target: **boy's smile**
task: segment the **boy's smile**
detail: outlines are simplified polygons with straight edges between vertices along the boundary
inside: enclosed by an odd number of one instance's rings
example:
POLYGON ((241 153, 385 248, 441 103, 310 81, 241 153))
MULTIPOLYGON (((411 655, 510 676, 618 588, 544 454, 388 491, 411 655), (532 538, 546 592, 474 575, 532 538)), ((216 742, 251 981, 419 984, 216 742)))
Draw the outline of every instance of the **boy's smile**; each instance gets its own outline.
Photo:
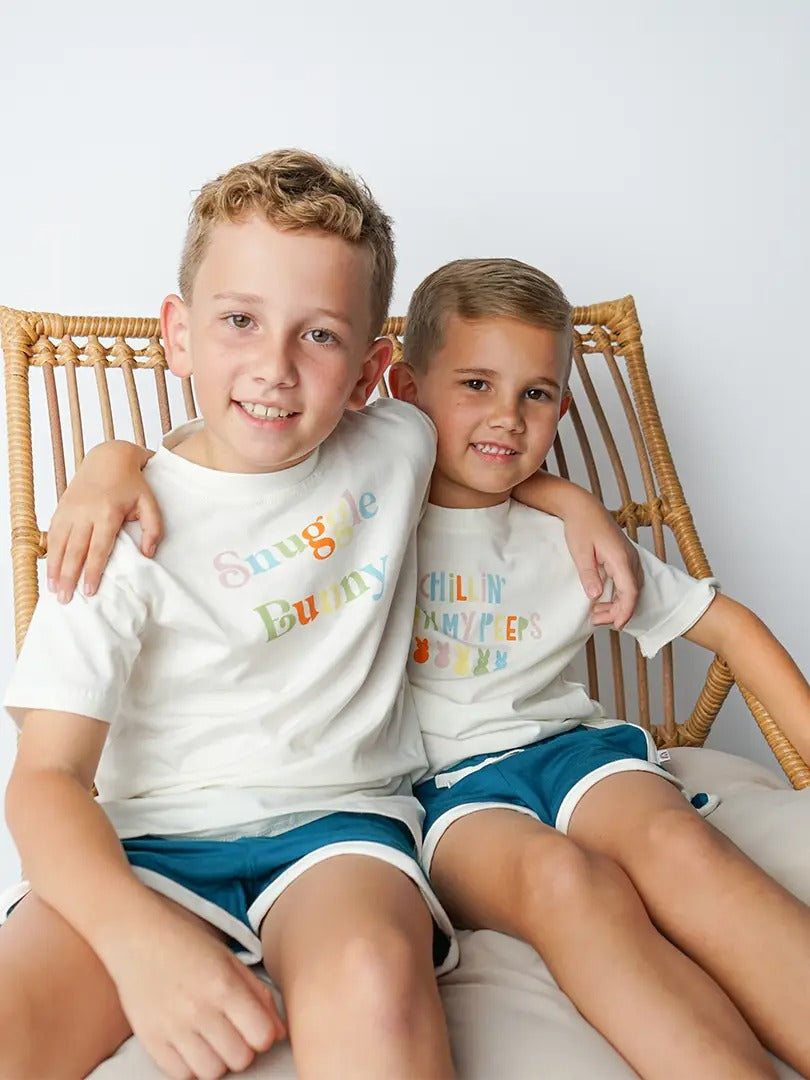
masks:
POLYGON ((192 301, 187 305, 177 296, 168 297, 163 306, 164 336, 170 366, 177 375, 193 374, 197 401, 206 426, 183 443, 178 451, 203 466, 231 472, 276 471, 300 463, 332 433, 346 410, 362 408, 390 354, 390 342, 371 341, 370 308, 371 257, 368 250, 334 235, 303 229, 280 230, 256 214, 235 222, 221 222, 214 226, 194 283, 192 301))
POLYGON ((395 394, 419 405, 432 419, 438 430, 437 460, 430 491, 431 502, 450 507, 477 507, 493 505, 508 497, 512 489, 540 468, 554 440, 560 416, 566 411, 569 399, 563 383, 567 369, 562 333, 502 316, 472 321, 451 314, 445 320, 442 347, 428 359, 426 371, 391 370, 395 394))

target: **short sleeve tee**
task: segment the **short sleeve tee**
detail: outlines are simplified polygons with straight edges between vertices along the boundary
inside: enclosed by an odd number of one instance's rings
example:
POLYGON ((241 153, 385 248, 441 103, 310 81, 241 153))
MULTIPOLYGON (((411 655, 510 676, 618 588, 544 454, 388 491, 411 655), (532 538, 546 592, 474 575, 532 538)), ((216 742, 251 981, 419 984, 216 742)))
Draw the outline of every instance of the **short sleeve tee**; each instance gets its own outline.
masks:
POLYGON ((404 403, 383 400, 344 416, 334 433, 306 461, 278 473, 233 475, 200 467, 161 447, 145 471, 164 513, 165 538, 153 560, 140 556, 136 526, 124 527, 97 595, 60 606, 49 593, 41 596, 5 700, 6 707, 65 711, 89 716, 110 725, 97 776, 99 798, 120 836, 177 834, 232 826, 295 813, 341 810, 369 811, 399 817, 418 832, 418 810, 410 796, 410 781, 425 770, 426 761, 405 673, 412 622, 416 572, 416 526, 426 498, 435 454, 435 430, 424 414, 404 403))
MULTIPOLYGON (((419 531, 417 602, 408 671, 432 774, 474 755, 513 749, 583 724, 598 722, 605 714, 580 683, 569 678, 569 664, 591 635, 590 606, 565 542, 563 523, 557 519, 510 500, 493 507, 467 510, 428 506, 419 531)), ((710 605, 718 583, 713 579, 695 580, 639 547, 645 578, 637 608, 625 630, 636 638, 645 656, 654 656, 662 646, 690 628, 710 605)))

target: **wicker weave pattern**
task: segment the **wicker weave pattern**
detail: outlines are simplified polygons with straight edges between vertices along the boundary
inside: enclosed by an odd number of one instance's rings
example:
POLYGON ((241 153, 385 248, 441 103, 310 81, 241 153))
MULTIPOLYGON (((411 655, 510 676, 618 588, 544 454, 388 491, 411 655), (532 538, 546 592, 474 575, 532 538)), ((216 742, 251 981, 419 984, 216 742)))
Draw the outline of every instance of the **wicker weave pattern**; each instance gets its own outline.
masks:
MULTIPOLYGON (((119 434, 146 446, 141 397, 153 383, 161 431, 166 432, 179 419, 172 415, 159 322, 154 319, 70 317, 0 308, 0 329, 5 359, 10 468, 12 547, 17 647, 21 645, 38 596, 36 563, 47 551, 47 534, 39 529, 35 509, 29 380, 41 369, 48 409, 56 495, 60 496, 68 480, 57 379, 58 369, 64 369, 63 401, 67 396, 73 472, 84 456, 85 446, 78 371, 93 368, 104 440, 116 437, 109 380, 120 369, 129 410, 130 430, 119 434)), ((614 516, 633 539, 649 528, 654 552, 666 559, 665 535, 672 533, 688 572, 699 578, 712 575, 671 457, 651 386, 641 343, 641 331, 632 297, 620 300, 575 309, 573 404, 554 446, 554 463, 560 475, 570 476, 569 458, 576 453, 578 468, 593 492, 603 499, 605 460, 608 479, 620 497, 614 516), (612 430, 600 381, 606 381, 625 428, 618 437, 612 430), (630 469, 638 475, 639 498, 634 498, 630 469)), ((652 707, 648 663, 635 646, 633 666, 635 671, 633 720, 652 732, 659 746, 702 745, 735 680, 722 658, 714 658, 691 714, 680 723, 676 717, 672 649, 669 645, 660 656, 662 705, 652 707)), ((614 715, 628 719, 628 675, 617 633, 609 632, 610 664, 601 662, 593 639, 585 650, 590 693, 598 698, 600 677, 612 681, 614 715)), ((743 689, 743 696, 767 742, 795 788, 810 787, 810 769, 755 698, 743 689)), ((402 318, 391 318, 384 329, 394 344, 394 361, 401 359, 402 318)), ((182 380, 183 419, 197 416, 190 380, 182 380)))

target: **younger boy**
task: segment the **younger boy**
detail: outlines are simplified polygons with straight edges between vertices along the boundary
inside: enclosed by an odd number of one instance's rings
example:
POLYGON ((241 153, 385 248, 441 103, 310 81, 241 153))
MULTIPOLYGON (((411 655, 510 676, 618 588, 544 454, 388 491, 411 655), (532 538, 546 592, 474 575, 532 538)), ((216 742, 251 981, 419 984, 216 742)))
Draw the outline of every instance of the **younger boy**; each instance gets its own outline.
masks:
MULTIPOLYGON (((192 213, 180 274, 182 296, 168 296, 162 308, 162 333, 173 372, 193 376, 203 420, 174 435, 148 465, 147 476, 167 517, 168 538, 155 562, 139 558, 132 526, 120 537, 99 595, 62 606, 46 595, 36 610, 6 702, 25 723, 7 796, 7 816, 32 887, 0 931, 0 1076, 85 1075, 133 1030, 168 1075, 209 1077, 240 1069, 285 1031, 266 989, 234 958, 263 963, 283 992, 299 1075, 391 1076, 447 1077, 451 1060, 433 974, 455 962, 453 934, 416 861, 421 812, 409 784, 427 765, 404 673, 416 589, 415 530, 434 460, 433 425, 414 408, 395 401, 362 407, 390 358, 390 343, 376 338, 389 302, 394 265, 390 223, 364 188, 313 155, 288 150, 239 166, 202 190, 192 213), (100 802, 87 793, 96 776, 100 802)), ((88 531, 83 546, 99 556, 88 531)))
MULTIPOLYGON (((423 863, 456 924, 502 930, 533 943, 574 1003, 644 1077, 703 1076, 736 1078, 775 1075, 755 1037, 805 1075, 810 1075, 810 1030, 807 1023, 806 973, 810 955, 810 911, 750 862, 698 815, 660 765, 650 736, 640 727, 607 719, 582 686, 566 678, 566 667, 593 631, 558 521, 508 498, 545 458, 570 399, 571 310, 557 283, 530 266, 508 260, 461 260, 437 270, 416 290, 407 316, 404 361, 389 374, 396 395, 423 408, 437 427, 438 445, 428 508, 418 531, 418 602, 409 676, 430 764, 429 776, 414 789, 426 811, 423 863)), ((649 657, 679 634, 723 656, 744 685, 756 694, 799 751, 810 760, 810 687, 784 650, 749 610, 716 592, 716 582, 693 580, 639 548, 645 578, 637 609, 625 627, 649 657)))

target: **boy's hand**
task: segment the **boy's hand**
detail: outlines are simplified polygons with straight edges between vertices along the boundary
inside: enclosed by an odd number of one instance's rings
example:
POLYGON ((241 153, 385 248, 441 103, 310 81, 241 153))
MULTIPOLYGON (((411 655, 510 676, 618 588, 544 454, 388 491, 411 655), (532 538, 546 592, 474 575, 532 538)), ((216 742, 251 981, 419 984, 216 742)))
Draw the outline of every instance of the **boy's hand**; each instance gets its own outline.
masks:
POLYGON ((218 1077, 246 1069, 256 1055, 287 1035, 268 986, 260 981, 222 943, 178 913, 168 908, 159 911, 134 935, 130 926, 115 950, 114 958, 103 958, 119 992, 122 1008, 133 1030, 157 1064, 169 1076, 181 1080, 193 1077, 218 1077))
POLYGON ((591 620, 594 625, 612 625, 617 632, 623 628, 634 612, 643 580, 643 573, 638 552, 607 511, 595 500, 580 507, 564 519, 566 541, 587 595, 596 602, 602 594, 606 577, 613 580, 613 595, 610 601, 594 603, 591 620))
POLYGON ((162 517, 157 503, 141 472, 152 453, 127 442, 114 441, 99 445, 89 452, 58 504, 48 535, 47 571, 48 587, 64 604, 70 601, 84 567, 84 594, 93 595, 97 589, 119 531, 125 521, 140 520, 142 533, 141 549, 146 557, 153 555, 162 537, 162 517))
POLYGON ((637 551, 602 504, 592 493, 561 477, 540 471, 518 485, 512 492, 512 497, 526 505, 563 519, 567 544, 587 596, 596 602, 604 590, 604 581, 609 576, 613 582, 613 596, 610 602, 594 603, 592 617, 593 625, 612 625, 617 630, 622 629, 633 613, 643 581, 643 573, 637 551))

